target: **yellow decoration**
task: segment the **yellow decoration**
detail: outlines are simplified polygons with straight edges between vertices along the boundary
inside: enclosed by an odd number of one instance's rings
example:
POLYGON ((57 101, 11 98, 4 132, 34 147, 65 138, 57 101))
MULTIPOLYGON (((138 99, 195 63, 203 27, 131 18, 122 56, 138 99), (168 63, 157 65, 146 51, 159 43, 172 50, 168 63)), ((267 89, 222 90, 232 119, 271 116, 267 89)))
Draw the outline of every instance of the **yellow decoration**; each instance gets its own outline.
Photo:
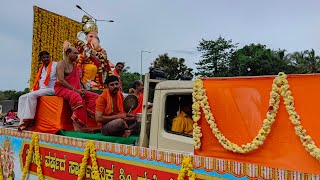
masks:
POLYGON ((197 173, 193 172, 193 159, 190 157, 184 157, 182 162, 182 166, 179 173, 177 180, 184 180, 187 175, 189 178, 189 180, 195 180, 196 178, 196 174, 197 173))
POLYGON ((24 180, 26 178, 27 172, 28 174, 30 164, 32 160, 33 155, 34 151, 35 153, 37 168, 37 175, 40 180, 43 180, 44 178, 42 173, 41 164, 41 159, 39 151, 39 144, 38 133, 33 133, 32 135, 32 139, 29 147, 28 154, 27 154, 25 166, 24 166, 22 174, 22 180, 24 180))
POLYGON ((194 129, 195 129, 193 133, 195 142, 195 149, 199 149, 201 145, 200 141, 200 137, 202 136, 200 127, 197 124, 197 122, 200 118, 200 107, 202 108, 205 116, 206 121, 208 122, 213 133, 223 147, 228 150, 239 153, 247 153, 256 149, 261 145, 262 145, 267 136, 271 132, 271 127, 275 120, 276 114, 278 110, 280 101, 280 96, 277 91, 278 89, 276 81, 279 81, 279 77, 276 77, 273 83, 272 88, 270 95, 269 107, 274 107, 267 112, 267 118, 263 121, 263 125, 256 136, 251 143, 244 144, 240 146, 232 142, 223 135, 218 128, 213 115, 211 112, 210 106, 203 86, 203 82, 199 79, 196 79, 194 83, 193 113, 194 113, 193 117, 194 121, 194 129))
POLYGON ((85 14, 82 18, 82 24, 83 22, 82 30, 86 33, 88 33, 92 31, 98 32, 98 28, 95 21, 93 20, 94 19, 86 15, 85 14))
POLYGON ((299 115, 295 111, 294 102, 294 98, 290 95, 292 94, 289 89, 289 85, 287 80, 287 76, 282 72, 280 72, 273 82, 272 87, 270 94, 269 107, 270 107, 267 113, 267 118, 263 121, 263 125, 254 139, 249 143, 241 145, 240 146, 234 143, 229 140, 222 134, 218 128, 212 113, 211 112, 207 96, 204 88, 203 83, 200 79, 196 79, 194 83, 193 102, 194 103, 192 107, 193 108, 194 132, 193 131, 195 149, 199 149, 201 145, 200 138, 202 136, 200 127, 197 124, 197 122, 200 118, 200 107, 202 108, 206 121, 208 122, 213 133, 218 140, 221 145, 227 150, 239 153, 247 153, 256 149, 261 145, 262 145, 268 134, 270 133, 272 124, 275 122, 275 118, 279 107, 280 99, 280 95, 283 97, 287 112, 292 123, 295 127, 295 132, 299 137, 302 143, 305 148, 310 154, 318 160, 320 160, 320 150, 310 136, 306 134, 306 130, 302 127, 299 115))
POLYGON ((279 80, 277 85, 280 87, 279 92, 283 98, 284 102, 284 104, 289 115, 289 118, 294 126, 295 126, 295 133, 297 134, 306 150, 312 156, 318 160, 320 160, 320 148, 316 146, 315 142, 311 139, 313 138, 307 134, 306 131, 301 124, 299 116, 295 110, 294 103, 294 99, 290 90, 289 89, 289 85, 287 80, 287 76, 283 73, 279 73, 279 80))
MULTIPOLYGON (((0 180, 4 180, 3 174, 2 171, 2 166, 0 164, 0 180)), ((0 157, 1 155, 1 150, 0 152, 0 157)), ((0 161, 1 163, 1 159, 0 161)))
POLYGON ((33 34, 32 57, 31 67, 30 82, 29 86, 31 90, 32 89, 35 77, 40 67, 41 62, 39 62, 38 54, 42 51, 48 51, 51 55, 53 61, 58 61, 62 60, 62 54, 63 56, 62 49, 63 43, 66 39, 70 42, 76 42, 77 40, 76 36, 79 31, 81 31, 82 27, 81 23, 60 15, 51 12, 41 8, 34 6, 34 15, 33 34))
POLYGON ((83 74, 82 83, 85 83, 83 84, 87 83, 88 80, 94 80, 97 73, 97 67, 93 64, 85 64, 83 67, 83 74))
POLYGON ((98 166, 96 158, 96 151, 94 141, 90 140, 86 142, 86 147, 84 152, 84 156, 82 160, 81 166, 80 167, 80 171, 78 175, 78 180, 82 180, 84 178, 86 171, 87 159, 88 161, 89 155, 90 155, 92 163, 92 169, 94 173, 93 178, 93 179, 98 180, 100 180, 100 174, 98 168, 98 166))

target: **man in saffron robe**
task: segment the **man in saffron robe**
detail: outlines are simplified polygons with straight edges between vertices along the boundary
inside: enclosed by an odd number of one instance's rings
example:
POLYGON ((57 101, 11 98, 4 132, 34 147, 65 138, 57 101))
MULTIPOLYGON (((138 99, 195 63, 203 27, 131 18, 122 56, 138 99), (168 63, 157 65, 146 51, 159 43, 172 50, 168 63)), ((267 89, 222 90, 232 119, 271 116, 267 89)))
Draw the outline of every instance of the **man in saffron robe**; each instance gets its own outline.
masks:
POLYGON ((104 91, 99 97, 96 101, 96 110, 95 115, 97 122, 101 125, 101 134, 108 136, 118 136, 127 137, 130 135, 130 131, 128 127, 128 121, 132 120, 136 117, 131 114, 126 114, 123 107, 123 101, 124 97, 120 89, 120 85, 118 77, 112 75, 106 78, 105 84, 108 88, 104 90, 104 91))
POLYGON ((55 94, 60 97, 62 97, 67 101, 68 101, 73 111, 72 117, 74 129, 77 131, 83 131, 86 129, 88 120, 94 120, 94 114, 95 102, 98 97, 98 94, 83 90, 80 82, 80 78, 79 71, 75 63, 78 57, 78 50, 73 47, 68 47, 65 52, 65 59, 57 63, 57 81, 54 87, 55 94))
MULTIPOLYGON (((136 80, 132 83, 131 88, 129 91, 129 94, 133 94, 137 97, 138 101, 138 105, 137 108, 131 111, 131 114, 137 114, 142 113, 143 105, 143 99, 144 95, 143 94, 144 86, 142 81, 140 80, 136 80)), ((153 104, 148 102, 148 111, 146 112, 152 112, 152 109, 150 109, 153 105, 153 104)))
POLYGON ((118 62, 115 67, 115 68, 112 73, 114 76, 118 77, 120 85, 121 89, 122 88, 122 84, 120 74, 123 70, 125 65, 123 62, 118 62))
POLYGON ((38 72, 34 81, 34 85, 32 91, 32 92, 23 95, 19 97, 18 106, 18 118, 20 119, 19 130, 23 130, 29 127, 32 123, 35 116, 36 109, 37 105, 37 98, 41 96, 50 95, 54 95, 54 86, 56 79, 56 69, 57 63, 52 61, 50 58, 50 54, 46 51, 43 51, 39 53, 39 58, 42 63, 42 64, 38 72))
POLYGON ((143 99, 143 87, 144 89, 143 82, 141 80, 137 80, 133 82, 131 88, 133 89, 133 93, 136 97, 137 95, 138 100, 138 104, 137 108, 131 111, 132 114, 135 114, 142 113, 143 99))

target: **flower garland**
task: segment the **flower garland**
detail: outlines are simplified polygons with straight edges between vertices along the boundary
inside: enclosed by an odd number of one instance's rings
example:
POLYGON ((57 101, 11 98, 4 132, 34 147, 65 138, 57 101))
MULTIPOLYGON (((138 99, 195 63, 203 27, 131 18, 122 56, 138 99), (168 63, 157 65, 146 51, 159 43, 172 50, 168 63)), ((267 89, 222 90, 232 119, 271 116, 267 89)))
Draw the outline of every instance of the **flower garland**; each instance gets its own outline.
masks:
POLYGON ((72 42, 76 41, 76 34, 82 29, 82 25, 78 22, 63 16, 59 15, 38 7, 34 6, 34 16, 33 33, 32 56, 31 68, 30 79, 30 89, 32 89, 35 77, 39 69, 40 65, 38 56, 39 52, 44 50, 48 51, 51 55, 54 61, 58 61, 62 59, 62 51, 61 51, 63 43, 66 39, 72 42))
POLYGON ((78 180, 82 180, 84 178, 86 170, 87 161, 90 155, 92 163, 92 167, 94 174, 94 178, 92 179, 99 180, 100 180, 100 176, 98 168, 98 166, 96 158, 96 151, 94 141, 90 140, 86 142, 86 147, 84 152, 84 156, 82 160, 81 166, 80 167, 80 171, 78 175, 78 180))
POLYGON ((280 80, 278 86, 280 87, 280 91, 282 96, 284 100, 284 104, 289 115, 289 118, 294 126, 295 132, 298 136, 304 147, 309 154, 318 160, 320 160, 320 148, 316 146, 316 145, 312 138, 306 132, 306 131, 301 124, 300 117, 295 110, 294 103, 294 99, 292 95, 291 96, 292 92, 289 89, 289 85, 287 80, 287 76, 283 73, 279 73, 280 80))
POLYGON ((239 153, 247 153, 258 148, 264 141, 271 130, 271 127, 275 120, 276 115, 279 108, 280 99, 280 95, 283 97, 287 112, 292 123, 295 127, 295 132, 299 137, 302 143, 305 148, 310 154, 312 156, 319 160, 320 160, 320 150, 310 136, 306 134, 306 131, 301 124, 299 115, 296 113, 294 105, 294 99, 292 93, 289 89, 289 85, 287 80, 287 76, 281 71, 274 80, 272 85, 272 89, 270 93, 269 108, 267 114, 267 118, 263 122, 263 126, 259 131, 257 136, 251 142, 244 145, 238 145, 233 143, 224 136, 217 127, 217 125, 211 111, 203 84, 203 83, 200 79, 196 79, 194 83, 193 102, 194 102, 193 107, 194 132, 193 133, 195 141, 195 149, 199 149, 201 145, 200 138, 202 136, 200 127, 198 126, 197 121, 201 118, 200 107, 201 107, 204 113, 206 121, 208 122, 213 133, 223 147, 228 150, 239 153))
POLYGON ((197 173, 193 172, 193 161, 191 157, 184 157, 182 162, 182 166, 179 173, 177 180, 184 180, 187 175, 189 178, 189 180, 195 180, 196 178, 196 174, 197 173))
POLYGON ((247 153, 256 149, 261 145, 262 145, 264 141, 270 132, 271 131, 271 127, 275 120, 276 114, 278 110, 280 101, 280 96, 277 91, 276 81, 279 81, 279 76, 274 80, 270 94, 269 109, 267 113, 267 118, 263 121, 263 125, 259 131, 257 135, 252 141, 251 143, 244 144, 240 146, 232 142, 224 136, 218 128, 213 115, 211 112, 210 107, 203 84, 203 83, 200 79, 196 79, 194 83, 193 102, 194 102, 193 107, 193 111, 194 127, 195 131, 193 133, 195 141, 195 149, 199 149, 201 145, 200 141, 200 137, 202 136, 200 127, 198 126, 197 122, 200 118, 200 106, 204 113, 206 121, 208 122, 213 133, 223 147, 228 150, 239 153, 247 153))
POLYGON ((25 179, 27 174, 29 170, 30 163, 31 163, 34 151, 35 151, 36 162, 37 168, 37 174, 39 179, 42 180, 44 179, 42 172, 41 165, 41 159, 39 151, 39 144, 38 133, 33 133, 32 135, 32 139, 29 148, 28 153, 26 159, 26 163, 23 169, 22 176, 22 180, 24 180, 25 179))
POLYGON ((37 133, 33 133, 34 147, 36 160, 37 170, 37 174, 39 179, 42 180, 44 179, 41 167, 41 158, 39 150, 39 140, 38 135, 37 133))
POLYGON ((27 154, 25 166, 24 166, 22 174, 22 180, 24 180, 29 170, 29 167, 32 160, 33 154, 33 148, 34 146, 33 135, 32 138, 31 142, 29 146, 28 154, 27 154))
MULTIPOLYGON (((0 180, 4 180, 2 168, 1 163, 1 158, 0 160, 0 180)), ((1 150, 0 152, 0 158, 1 156, 1 150)))

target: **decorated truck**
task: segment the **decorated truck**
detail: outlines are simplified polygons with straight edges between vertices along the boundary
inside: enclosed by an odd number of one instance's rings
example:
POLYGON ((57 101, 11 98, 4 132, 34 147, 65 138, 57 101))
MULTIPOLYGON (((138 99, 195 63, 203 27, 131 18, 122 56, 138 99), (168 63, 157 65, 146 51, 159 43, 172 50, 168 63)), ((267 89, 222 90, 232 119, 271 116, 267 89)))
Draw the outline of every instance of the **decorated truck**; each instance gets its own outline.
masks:
MULTIPOLYGON (((0 179, 108 179, 135 180, 158 179, 162 180, 187 179, 320 179, 320 150, 317 146, 320 142, 319 132, 320 124, 317 120, 320 97, 320 75, 288 75, 280 73, 276 76, 217 78, 203 78, 192 81, 170 81, 153 79, 151 74, 146 74, 145 79, 143 110, 141 117, 141 131, 139 136, 131 136, 127 138, 102 136, 101 134, 90 134, 74 132, 70 120, 70 107, 60 98, 53 96, 39 97, 36 116, 33 131, 19 131, 12 128, 0 128, 0 169, 0 179), (193 100, 192 110, 194 123, 192 135, 171 131, 173 117, 181 112, 179 103, 182 97, 191 96, 193 100), (146 112, 149 92, 154 90, 152 113, 146 112)), ((72 38, 79 24, 77 22, 34 6, 33 61, 32 59, 31 80, 39 66, 35 53, 47 48, 50 52, 51 46, 60 47, 64 40, 72 38), (48 34, 48 40, 36 41, 40 36, 46 38, 44 34, 48 34), (59 25, 61 32, 55 27, 49 24, 59 25)), ((55 60, 59 59, 61 55, 56 48, 51 51, 55 60)))

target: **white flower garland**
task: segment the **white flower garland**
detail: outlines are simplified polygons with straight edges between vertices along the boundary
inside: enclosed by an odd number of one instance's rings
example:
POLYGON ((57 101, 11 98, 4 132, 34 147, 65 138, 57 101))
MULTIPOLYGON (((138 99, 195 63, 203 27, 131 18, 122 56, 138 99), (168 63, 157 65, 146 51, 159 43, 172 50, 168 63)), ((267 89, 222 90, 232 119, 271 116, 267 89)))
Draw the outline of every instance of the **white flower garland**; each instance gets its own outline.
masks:
POLYGON ((271 127, 275 120, 276 115, 279 108, 280 98, 280 93, 283 98, 286 108, 289 115, 292 123, 295 127, 295 132, 299 137, 303 145, 308 152, 314 157, 320 161, 320 149, 316 146, 314 142, 310 136, 306 134, 306 130, 301 126, 300 117, 295 111, 294 104, 294 98, 290 95, 292 94, 289 88, 287 77, 284 73, 280 72, 274 80, 272 85, 272 89, 270 93, 269 108, 267 114, 267 118, 263 120, 263 124, 256 137, 250 143, 239 145, 233 143, 222 134, 218 128, 214 118, 211 112, 207 96, 204 88, 203 83, 200 79, 196 79, 194 83, 193 102, 193 111, 194 129, 193 133, 194 141, 194 145, 195 149, 199 149, 201 145, 201 141, 200 138, 202 137, 201 128, 197 123, 201 116, 200 107, 202 108, 206 121, 208 122, 213 133, 223 147, 228 150, 239 153, 247 153, 256 149, 265 142, 264 141, 270 132, 271 131, 271 127))
POLYGON ((301 124, 300 117, 295 110, 294 103, 294 99, 290 90, 289 89, 290 86, 288 85, 287 76, 283 73, 279 73, 278 77, 279 76, 281 80, 279 86, 281 86, 280 91, 282 96, 284 100, 284 104, 289 115, 289 118, 294 126, 295 132, 297 134, 306 150, 312 156, 318 160, 320 160, 320 148, 318 148, 312 138, 306 132, 306 131, 301 124))

